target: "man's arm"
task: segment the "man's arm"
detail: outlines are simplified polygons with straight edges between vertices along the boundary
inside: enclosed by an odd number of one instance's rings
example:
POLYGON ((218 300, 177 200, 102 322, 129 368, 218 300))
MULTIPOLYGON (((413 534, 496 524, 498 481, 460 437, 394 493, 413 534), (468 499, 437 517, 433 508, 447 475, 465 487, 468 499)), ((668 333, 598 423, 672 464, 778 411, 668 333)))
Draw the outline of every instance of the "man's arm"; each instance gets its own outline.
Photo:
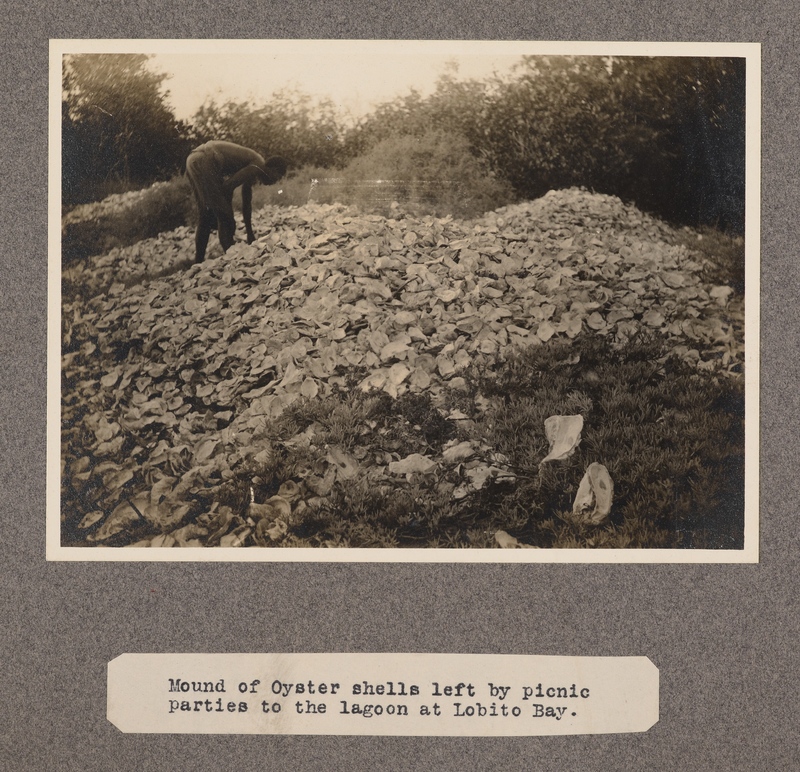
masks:
POLYGON ((263 180, 267 177, 257 165, 250 165, 245 167, 225 181, 225 187, 226 195, 230 198, 237 187, 242 186, 242 211, 247 237, 247 244, 252 243, 255 239, 252 223, 252 183, 257 180, 263 180))
POLYGON ((251 185, 256 182, 260 182, 266 185, 273 185, 286 175, 287 165, 283 158, 273 157, 264 163, 263 167, 259 164, 252 162, 239 170, 225 180, 225 190, 228 195, 232 195, 236 187, 247 184, 251 185))
POLYGON ((229 177, 225 181, 225 190, 227 195, 231 197, 236 187, 243 186, 251 187, 254 182, 266 180, 266 175, 264 171, 254 164, 250 164, 229 177))
POLYGON ((252 185, 246 182, 242 187, 242 208, 243 218, 247 235, 247 243, 250 244, 256 239, 252 227, 252 185))
POLYGON ((242 186, 242 212, 247 235, 247 244, 251 243, 256 239, 252 227, 252 184, 257 181, 267 185, 274 184, 286 174, 286 163, 280 158, 271 158, 266 164, 266 168, 262 168, 258 165, 253 163, 245 167, 225 180, 225 191, 228 198, 232 198, 233 192, 237 187, 242 186))

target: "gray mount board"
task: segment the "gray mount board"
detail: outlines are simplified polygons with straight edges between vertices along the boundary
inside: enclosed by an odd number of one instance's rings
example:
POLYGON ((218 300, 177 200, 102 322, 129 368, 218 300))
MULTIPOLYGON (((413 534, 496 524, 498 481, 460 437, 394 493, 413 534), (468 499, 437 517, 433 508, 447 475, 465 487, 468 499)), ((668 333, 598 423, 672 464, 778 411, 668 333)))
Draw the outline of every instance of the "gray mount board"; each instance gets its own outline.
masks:
POLYGON ((0 766, 11 770, 399 769, 790 769, 797 754, 794 649, 798 634, 795 515, 798 409, 795 346, 798 335, 796 259, 798 192, 796 12, 779 2, 639 4, 612 2, 347 4, 144 3, 108 6, 86 3, 30 5, 11 0, 3 14, 3 210, 5 229, 0 315, 3 521, 3 733, 0 766), (45 380, 47 241, 47 38, 122 38, 223 37, 753 41, 762 43, 762 292, 761 563, 752 565, 556 565, 47 563, 44 558, 45 380), (661 720, 642 735, 520 738, 253 737, 122 735, 105 720, 105 664, 122 652, 332 651, 464 652, 648 656, 661 673, 661 720))

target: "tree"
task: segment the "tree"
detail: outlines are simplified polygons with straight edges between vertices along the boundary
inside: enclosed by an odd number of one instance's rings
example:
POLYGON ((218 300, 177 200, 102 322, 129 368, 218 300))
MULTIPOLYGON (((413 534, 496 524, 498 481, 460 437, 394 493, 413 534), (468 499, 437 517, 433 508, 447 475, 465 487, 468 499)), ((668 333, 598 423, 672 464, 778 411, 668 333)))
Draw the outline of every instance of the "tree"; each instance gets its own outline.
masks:
POLYGON ((446 71, 437 78, 434 92, 429 97, 423 97, 420 92, 413 88, 405 95, 379 105, 347 133, 346 144, 348 154, 353 158, 363 154, 388 138, 413 137, 420 138, 432 132, 442 132, 467 140, 473 153, 478 154, 477 140, 482 134, 482 119, 487 103, 489 84, 475 80, 458 80, 456 65, 451 62, 446 65, 446 71))
POLYGON ((81 54, 64 57, 62 78, 63 95, 62 100, 64 185, 65 199, 73 198, 101 182, 112 180, 127 183, 146 183, 176 173, 188 149, 188 128, 177 120, 165 103, 168 93, 162 86, 168 75, 152 72, 147 66, 149 56, 142 54, 81 54))

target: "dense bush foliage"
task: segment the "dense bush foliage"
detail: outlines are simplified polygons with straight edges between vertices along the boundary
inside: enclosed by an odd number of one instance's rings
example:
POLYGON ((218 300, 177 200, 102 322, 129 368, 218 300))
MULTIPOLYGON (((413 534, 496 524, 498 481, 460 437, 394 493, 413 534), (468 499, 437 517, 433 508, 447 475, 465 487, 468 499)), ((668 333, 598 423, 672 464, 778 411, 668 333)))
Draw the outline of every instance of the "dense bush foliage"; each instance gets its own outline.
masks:
POLYGON ((460 82, 450 75, 441 77, 432 96, 423 99, 417 92, 379 107, 348 136, 348 152, 357 156, 391 136, 419 136, 434 129, 465 138, 473 155, 480 158, 522 198, 535 198, 552 189, 580 186, 618 196, 670 220, 695 225, 714 225, 740 233, 743 229, 745 120, 744 59, 657 57, 530 57, 525 57, 510 78, 460 82))
MULTIPOLYGON (((745 70, 744 59, 675 57, 523 57, 511 76, 459 81, 452 71, 440 77, 431 96, 414 91, 378 107, 355 125, 346 122, 331 100, 317 100, 293 90, 279 91, 263 106, 234 101, 205 103, 189 126, 176 122, 164 102, 164 75, 151 72, 143 55, 82 55, 67 58, 64 71, 64 198, 73 203, 106 189, 110 180, 144 184, 179 173, 190 146, 212 138, 238 142, 265 154, 284 156, 295 171, 307 167, 326 169, 352 182, 387 176, 405 182, 409 194, 437 211, 463 212, 498 206, 511 188, 518 198, 536 198, 549 190, 578 186, 613 194, 672 221, 742 233, 744 225, 745 70), (461 189, 457 199, 446 184, 433 195, 419 190, 420 180, 456 180, 461 189)), ((351 185, 347 189, 357 202, 364 196, 351 185)))
POLYGON ((345 149, 349 156, 354 158, 366 152, 380 142, 394 136, 421 136, 433 130, 465 138, 468 142, 473 153, 480 156, 482 149, 483 127, 491 96, 497 83, 471 80, 459 81, 451 73, 438 78, 433 94, 424 99, 415 89, 391 102, 381 104, 346 134, 345 149))
POLYGON ((522 197, 537 197, 550 189, 578 185, 617 195, 666 218, 694 225, 712 224, 740 232, 743 228, 744 176, 744 59, 679 58, 526 57, 517 77, 501 85, 485 102, 480 116, 484 131, 479 148, 497 172, 508 179, 522 197))
POLYGON ((345 157, 343 148, 344 132, 333 103, 328 100, 314 101, 307 95, 286 90, 274 94, 268 104, 259 106, 231 101, 219 104, 213 101, 204 104, 194 117, 194 127, 201 142, 213 139, 232 141, 254 149, 267 157, 276 155, 284 158, 295 168, 307 165, 330 167, 343 163, 345 157))

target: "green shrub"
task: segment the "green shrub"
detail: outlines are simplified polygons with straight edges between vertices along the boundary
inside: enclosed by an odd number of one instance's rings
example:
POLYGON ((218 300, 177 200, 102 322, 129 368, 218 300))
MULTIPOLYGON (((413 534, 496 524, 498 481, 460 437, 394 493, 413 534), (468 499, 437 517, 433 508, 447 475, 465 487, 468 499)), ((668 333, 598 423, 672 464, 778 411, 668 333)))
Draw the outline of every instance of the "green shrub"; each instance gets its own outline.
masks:
POLYGON ((537 198, 550 190, 580 186, 619 197, 661 217, 692 226, 711 225, 736 234, 744 231, 745 60, 714 57, 525 56, 510 76, 465 82, 447 74, 439 78, 433 94, 425 97, 415 91, 379 106, 348 133, 344 141, 345 156, 363 156, 391 137, 424 137, 428 131, 449 137, 465 137, 472 154, 481 159, 523 199, 537 198))
POLYGON ((430 129, 420 136, 394 136, 382 140, 347 166, 341 176, 345 203, 354 203, 365 209, 386 212, 394 201, 415 214, 453 215, 463 217, 475 216, 509 203, 513 197, 510 187, 495 177, 484 163, 470 152, 469 144, 463 136, 430 129))
POLYGON ((162 86, 168 75, 155 72, 148 66, 149 54, 84 53, 64 56, 62 78, 62 195, 65 203, 74 204, 100 200, 110 184, 116 193, 130 185, 142 187, 156 180, 164 180, 179 170, 191 145, 190 130, 186 124, 176 120, 166 101, 167 93, 162 86))

